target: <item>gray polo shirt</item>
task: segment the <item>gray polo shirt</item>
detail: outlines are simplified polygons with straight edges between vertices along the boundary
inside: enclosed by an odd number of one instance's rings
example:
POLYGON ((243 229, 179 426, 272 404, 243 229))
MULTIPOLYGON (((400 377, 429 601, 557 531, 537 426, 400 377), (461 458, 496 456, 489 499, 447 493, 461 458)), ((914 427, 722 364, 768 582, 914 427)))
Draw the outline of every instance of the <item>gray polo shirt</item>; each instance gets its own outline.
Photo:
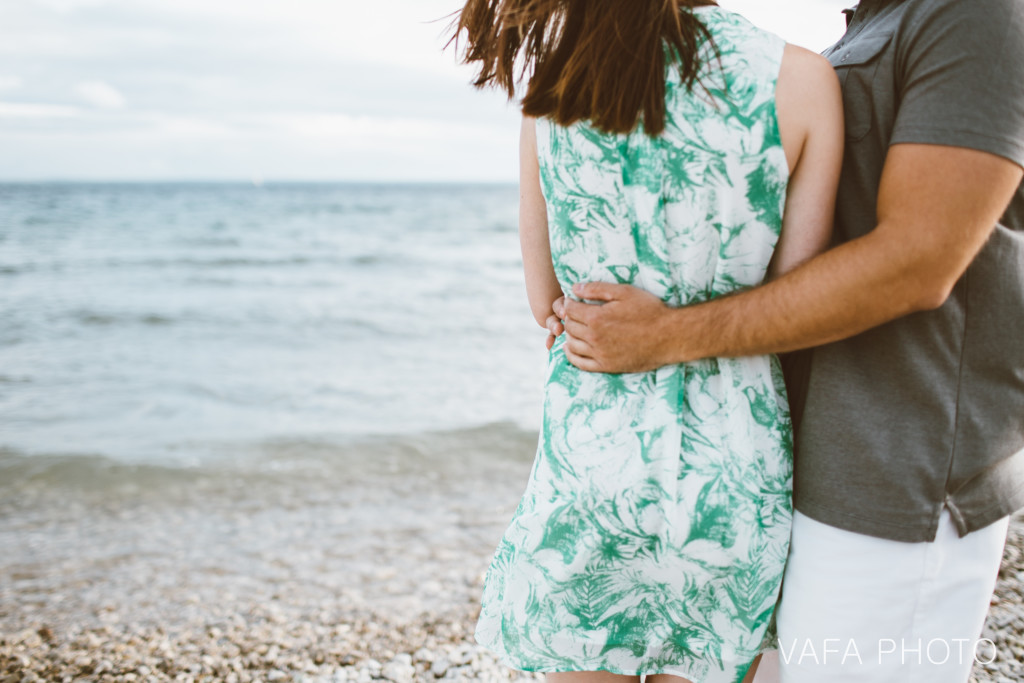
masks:
MULTIPOLYGON (((1024 505, 1024 192, 1021 188, 987 244, 941 309, 913 314, 847 340, 815 349, 811 357, 805 404, 797 437, 794 506, 806 515, 833 526, 878 537, 911 542, 934 540, 942 508, 949 507, 961 535, 988 525, 1024 505)), ((965 147, 996 154, 1024 166, 1024 2, 1018 0, 864 0, 854 14, 845 37, 825 53, 837 69, 845 96, 847 146, 837 205, 836 242, 845 242, 875 229, 877 192, 888 147, 900 143, 922 143, 965 147)))

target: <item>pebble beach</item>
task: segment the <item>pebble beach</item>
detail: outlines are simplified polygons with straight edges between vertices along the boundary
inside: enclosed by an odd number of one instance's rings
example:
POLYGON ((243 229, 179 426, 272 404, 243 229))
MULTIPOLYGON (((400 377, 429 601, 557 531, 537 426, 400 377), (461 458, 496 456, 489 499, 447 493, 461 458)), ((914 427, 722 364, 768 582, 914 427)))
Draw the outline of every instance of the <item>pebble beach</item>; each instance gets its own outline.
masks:
MULTIPOLYGON (((351 468, 265 468, 257 475, 230 470, 168 472, 115 464, 5 459, 0 509, 0 683, 47 681, 218 681, 246 683, 261 681, 345 682, 480 681, 543 680, 543 675, 510 671, 471 638, 489 555, 514 509, 529 470, 534 435, 506 425, 477 433, 473 439, 441 433, 364 445, 370 466, 354 473, 351 468), (442 458, 468 463, 462 484, 431 476, 425 464, 442 458), (386 464, 403 458, 405 475, 398 479, 386 464), (489 457, 474 457, 469 442, 489 457)), ((1024 679, 1024 515, 1013 522, 984 635, 998 646, 995 661, 974 667, 973 683, 1014 683, 1024 679)))
POLYGON ((170 471, 105 462, 51 461, 0 457, 4 477, 0 494, 0 681, 324 681, 526 680, 534 677, 507 670, 473 642, 472 631, 487 560, 515 506, 528 472, 531 436, 506 424, 475 435, 435 434, 365 444, 366 468, 316 466, 267 467, 259 474, 234 470, 170 471), (447 459, 469 461, 465 489, 430 473, 425 463, 447 459), (474 440, 489 458, 473 458, 464 443, 474 440), (402 475, 389 471, 402 461, 402 475))

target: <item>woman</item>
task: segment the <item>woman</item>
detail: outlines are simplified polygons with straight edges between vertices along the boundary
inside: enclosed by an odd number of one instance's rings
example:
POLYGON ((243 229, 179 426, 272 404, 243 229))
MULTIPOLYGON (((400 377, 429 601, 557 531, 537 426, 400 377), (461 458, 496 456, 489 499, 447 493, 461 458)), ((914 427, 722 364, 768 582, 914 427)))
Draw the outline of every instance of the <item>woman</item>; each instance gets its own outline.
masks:
MULTIPOLYGON (((530 306, 543 327, 555 301, 584 281, 631 283, 678 307, 725 295, 785 272, 827 246, 843 145, 841 101, 836 76, 824 58, 792 46, 710 2, 679 0, 468 0, 455 33, 468 32, 465 61, 479 65, 478 87, 498 85, 513 97, 521 80, 526 80, 521 141, 521 238, 530 306)), ((717 682, 751 680, 779 592, 791 521, 792 436, 779 362, 775 356, 712 359, 633 374, 584 373, 567 361, 563 334, 550 350, 542 434, 526 491, 488 569, 475 637, 516 669, 547 672, 551 682, 624 680, 717 682)))

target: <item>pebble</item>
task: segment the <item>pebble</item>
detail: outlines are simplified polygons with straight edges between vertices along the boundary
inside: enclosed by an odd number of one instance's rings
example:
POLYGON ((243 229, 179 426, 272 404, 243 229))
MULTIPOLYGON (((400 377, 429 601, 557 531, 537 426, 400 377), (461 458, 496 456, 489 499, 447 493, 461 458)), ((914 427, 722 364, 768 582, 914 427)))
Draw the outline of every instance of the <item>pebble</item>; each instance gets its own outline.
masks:
POLYGON ((382 668, 381 675, 384 678, 395 683, 412 683, 416 674, 416 670, 411 663, 411 656, 407 654, 403 654, 397 656, 389 662, 382 668))
POLYGON ((440 657, 434 661, 431 667, 431 672, 434 676, 439 678, 445 675, 450 665, 450 663, 448 659, 444 657, 440 657))
MULTIPOLYGON (((291 578, 273 579, 273 592, 260 590, 261 583, 245 573, 210 576, 160 563, 153 575, 137 577, 130 585, 132 600, 142 603, 161 595, 168 607, 143 618, 124 605, 115 606, 122 619, 116 622, 95 618, 95 609, 69 609, 70 587, 54 585, 52 591, 66 596, 60 601, 38 604, 35 610, 20 609, 18 587, 0 583, 0 683, 83 682, 166 683, 173 682, 276 683, 283 680, 304 683, 428 683, 544 681, 543 674, 509 670, 471 636, 479 610, 478 565, 485 565, 487 548, 482 546, 476 555, 450 552, 416 581, 439 583, 447 602, 428 608, 415 596, 385 601, 369 582, 361 590, 335 589, 319 591, 291 578)), ((983 635, 996 644, 997 656, 989 665, 975 665, 970 683, 1020 683, 1024 678, 1024 519, 1021 515, 1011 526, 1002 567, 983 635)), ((107 604, 112 598, 97 593, 94 604, 107 604)), ((32 592, 42 595, 46 588, 37 584, 32 592)), ((388 582, 397 575, 386 571, 388 582)))

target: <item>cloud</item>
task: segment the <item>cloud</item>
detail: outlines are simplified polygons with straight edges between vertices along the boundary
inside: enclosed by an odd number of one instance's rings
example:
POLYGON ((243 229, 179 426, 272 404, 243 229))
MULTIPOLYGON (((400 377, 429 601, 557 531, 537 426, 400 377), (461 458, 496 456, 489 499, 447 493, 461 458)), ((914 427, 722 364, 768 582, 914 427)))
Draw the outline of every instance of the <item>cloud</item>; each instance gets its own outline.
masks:
POLYGON ((86 7, 97 6, 109 4, 109 0, 34 0, 36 4, 54 11, 66 13, 86 7))
POLYGON ((87 81, 78 83, 74 88, 74 92, 92 106, 103 109, 119 109, 124 107, 126 103, 125 97, 114 87, 102 81, 87 81))
POLYGON ((21 78, 14 76, 4 76, 0 75, 0 90, 14 89, 19 87, 23 84, 21 78))
POLYGON ((0 118, 65 118, 78 116, 80 112, 77 108, 65 106, 33 103, 0 102, 0 118))
POLYGON ((425 140, 461 139, 466 140, 491 140, 503 136, 506 120, 494 121, 489 126, 461 121, 445 121, 406 117, 353 116, 342 114, 324 114, 296 112, 262 117, 268 126, 285 135, 328 141, 343 141, 349 144, 372 147, 383 143, 404 144, 425 140))

